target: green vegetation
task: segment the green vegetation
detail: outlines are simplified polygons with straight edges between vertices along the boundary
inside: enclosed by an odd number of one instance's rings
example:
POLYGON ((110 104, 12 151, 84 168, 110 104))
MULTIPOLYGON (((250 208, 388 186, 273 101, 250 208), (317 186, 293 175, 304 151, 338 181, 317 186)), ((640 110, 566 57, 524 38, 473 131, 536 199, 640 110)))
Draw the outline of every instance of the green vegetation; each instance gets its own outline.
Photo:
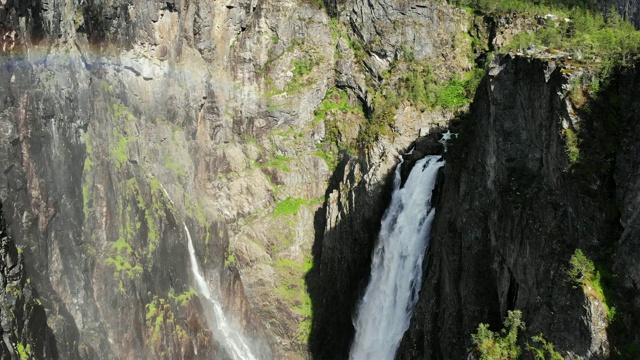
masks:
POLYGON ((339 160, 337 152, 330 149, 325 149, 324 144, 320 143, 316 145, 317 150, 314 155, 323 159, 328 166, 330 171, 334 170, 337 166, 339 160))
POLYGON ((268 167, 276 169, 279 169, 286 172, 290 171, 289 167, 287 165, 292 159, 289 157, 282 155, 275 154, 272 157, 269 161, 265 162, 262 166, 264 167, 268 167))
POLYGON ((110 153, 115 161, 116 163, 116 167, 119 171, 128 159, 128 154, 129 150, 128 146, 132 139, 128 138, 122 134, 118 133, 115 133, 114 136, 115 141, 111 144, 110 149, 110 153))
POLYGON ((477 87, 484 74, 484 69, 475 69, 463 74, 461 78, 453 77, 445 82, 436 77, 430 65, 425 63, 421 64, 412 63, 399 79, 396 85, 390 84, 381 86, 385 91, 377 91, 373 100, 373 113, 361 129, 356 140, 357 147, 362 148, 370 146, 382 136, 392 137, 396 113, 397 109, 401 107, 404 102, 408 102, 422 112, 439 108, 451 110, 457 110, 471 102, 477 87))
POLYGON ((610 74, 612 69, 618 66, 631 66, 638 57, 640 50, 640 33, 628 22, 623 20, 613 7, 608 10, 605 17, 597 10, 597 2, 589 1, 573 1, 555 2, 547 1, 504 0, 500 1, 457 1, 458 4, 471 6, 478 11, 485 13, 492 13, 515 12, 536 14, 541 15, 552 14, 557 17, 546 17, 542 25, 534 32, 523 31, 515 38, 511 44, 506 46, 506 50, 522 50, 531 46, 546 47, 554 51, 560 50, 569 53, 575 61, 586 63, 593 66, 600 72, 599 77, 605 80, 610 74))
POLYGON ((257 138, 246 133, 245 133, 242 135, 245 142, 245 143, 255 145, 257 146, 257 138))
POLYGON ((315 111, 315 118, 314 125, 318 122, 323 121, 325 125, 325 140, 317 145, 315 155, 323 159, 332 171, 338 165, 338 152, 341 150, 347 150, 353 153, 352 144, 345 144, 341 139, 341 135, 340 126, 350 126, 342 121, 347 114, 356 114, 363 116, 363 110, 359 104, 351 105, 348 93, 343 89, 333 88, 328 90, 323 100, 320 105, 315 111), (333 115, 328 117, 329 114, 333 115))
POLYGON ((149 261, 145 266, 149 269, 160 240, 159 220, 164 210, 163 195, 159 182, 155 179, 150 180, 149 192, 146 198, 135 177, 127 179, 124 185, 125 196, 118 201, 118 209, 120 227, 118 237, 110 248, 111 253, 105 262, 114 267, 114 277, 119 283, 119 289, 123 294, 125 290, 124 281, 138 279, 142 275, 144 260, 149 261), (146 247, 133 247, 131 241, 146 240, 146 247))
MULTIPOLYGON (((520 310, 508 311, 503 323, 503 328, 498 332, 489 331, 488 325, 483 323, 479 324, 476 334, 472 334, 473 350, 480 360, 512 360, 519 359, 522 352, 521 346, 518 343, 519 333, 525 330, 525 324, 520 310)), ((561 360, 565 358, 559 352, 555 350, 554 345, 545 338, 542 333, 531 337, 526 343, 526 350, 537 360, 561 360)))
POLYGON ((577 164, 579 162, 580 158, 579 140, 577 134, 572 129, 568 128, 563 131, 566 147, 566 152, 569 158, 570 164, 573 165, 577 164))
MULTIPOLYGON (((287 92, 294 92, 303 87, 310 85, 311 81, 306 77, 314 70, 312 69, 323 60, 319 58, 311 57, 313 58, 307 58, 300 60, 292 59, 291 61, 293 77, 284 87, 282 90, 274 89, 273 79, 266 77, 265 82, 269 89, 265 94, 270 97, 287 92)), ((271 67, 272 63, 279 59, 282 55, 282 54, 266 62, 262 71, 265 72, 271 67)), ((284 52, 292 51, 294 47, 302 45, 302 43, 298 41, 292 41, 292 44, 284 52)), ((272 103, 270 106, 272 111, 277 110, 278 105, 272 103)))
POLYGON ((90 179, 90 175, 93 168, 93 163, 92 159, 93 155, 93 148, 91 144, 91 139, 88 132, 85 132, 84 137, 86 150, 86 154, 85 161, 83 167, 82 193, 83 195, 83 209, 86 220, 89 215, 89 201, 91 197, 91 193, 90 192, 93 185, 90 179))
POLYGON ((22 293, 20 286, 20 284, 16 281, 8 281, 6 285, 5 286, 5 293, 12 296, 19 297, 22 293))
POLYGON ((124 279, 123 275, 126 275, 129 281, 142 275, 142 267, 138 264, 132 264, 130 260, 132 258, 133 250, 130 244, 122 237, 112 244, 111 249, 113 252, 112 256, 111 256, 106 259, 106 263, 113 266, 115 268, 113 276, 115 280, 119 281, 119 289, 121 293, 125 293, 124 283, 124 279), (123 249, 125 253, 121 253, 123 249))
POLYGON ((318 9, 324 9, 325 7, 324 1, 322 0, 302 0, 302 2, 308 4, 308 5, 318 9))
MULTIPOLYGON (((165 342, 160 338, 163 336, 170 336, 180 341, 188 339, 188 335, 182 326, 176 323, 176 316, 169 301, 155 295, 151 301, 145 306, 146 310, 145 320, 152 349, 157 357, 162 353, 165 342)), ((196 293, 191 294, 191 290, 186 293, 189 299, 196 293)))
POLYGON ((293 66, 293 77, 291 81, 284 86, 284 92, 294 92, 301 88, 309 85, 310 83, 308 80, 304 81, 303 79, 312 71, 315 66, 320 61, 313 59, 306 59, 304 60, 292 60, 291 63, 293 66))
POLYGON ((422 111, 439 107, 447 109, 456 109, 471 102, 477 87, 484 74, 484 69, 475 69, 464 74, 462 78, 451 78, 448 82, 444 83, 440 82, 434 75, 430 65, 424 64, 425 65, 412 67, 400 80, 400 89, 398 95, 400 99, 405 98, 409 100, 412 104, 422 111))
POLYGON ((301 77, 310 73, 315 65, 315 61, 314 61, 310 59, 300 61, 295 59, 291 61, 295 69, 293 69, 294 79, 298 79, 301 77))
POLYGON ((534 347, 527 343, 527 350, 530 351, 536 360, 564 360, 564 357, 558 352, 554 350, 554 345, 546 340, 542 334, 539 334, 532 337, 531 340, 534 344, 534 347))
POLYGON ((304 286, 304 274, 310 270, 312 266, 312 259, 309 257, 304 259, 302 264, 288 259, 275 259, 274 266, 277 276, 278 286, 278 290, 282 297, 286 299, 289 303, 293 304, 293 310, 302 318, 299 324, 297 340, 304 343, 308 342, 308 337, 310 333, 312 314, 311 300, 304 286))
POLYGON ((112 130, 112 138, 109 145, 109 153, 112 159, 115 161, 116 169, 119 171, 129 158, 129 144, 136 139, 129 134, 133 131, 133 125, 136 121, 135 117, 125 105, 118 103, 114 103, 110 108, 110 114, 114 120, 123 120, 122 124, 118 126, 114 126, 112 130), (129 131, 126 129, 132 129, 129 131))
POLYGON ((236 261, 234 253, 234 248, 229 243, 229 245, 226 251, 225 266, 227 267, 232 265, 235 264, 236 261))
POLYGON ((16 347, 20 360, 27 360, 30 358, 31 354, 31 349, 30 344, 27 344, 26 347, 22 343, 18 343, 16 347))
POLYGON ((328 112, 336 112, 338 111, 343 112, 358 111, 362 112, 362 109, 358 106, 350 106, 347 92, 344 90, 336 88, 331 88, 333 89, 328 90, 325 97, 320 105, 315 111, 315 116, 318 121, 322 121, 325 119, 328 112))
POLYGON ((174 295, 174 290, 172 287, 168 295, 169 299, 174 301, 174 303, 180 306, 185 306, 193 297, 197 295, 197 294, 196 290, 191 287, 186 291, 178 295, 174 295))
POLYGON ((185 172, 179 161, 177 161, 173 155, 169 153, 166 153, 163 158, 164 163, 164 167, 169 170, 175 175, 182 177, 184 177, 186 173, 185 172))
POLYGON ((285 216, 297 214, 301 206, 310 204, 308 200, 297 198, 291 198, 289 197, 284 200, 277 203, 273 211, 273 215, 280 216, 285 216))
POLYGON ((605 289, 601 280, 601 272, 596 270, 596 266, 594 262, 586 257, 581 249, 576 249, 570 260, 570 268, 567 272, 567 274, 572 281, 578 285, 580 285, 585 294, 589 297, 594 298, 603 304, 607 312, 608 321, 613 321, 615 315, 616 309, 608 304, 605 294, 605 289))
POLYGON ((127 106, 123 104, 118 103, 114 103, 111 107, 111 115, 116 119, 123 119, 127 122, 134 122, 136 121, 136 117, 135 117, 127 106))
POLYGON ((106 92, 108 93, 112 93, 113 91, 111 85, 107 82, 102 80, 101 85, 106 92))
POLYGON ((524 331, 525 325, 522 319, 522 313, 518 310, 508 311, 508 314, 504 321, 504 328, 498 332, 494 332, 489 329, 488 325, 483 323, 479 324, 476 334, 472 334, 472 341, 475 347, 474 350, 481 360, 511 360, 518 359, 521 353, 521 349, 517 342, 519 331, 524 331))

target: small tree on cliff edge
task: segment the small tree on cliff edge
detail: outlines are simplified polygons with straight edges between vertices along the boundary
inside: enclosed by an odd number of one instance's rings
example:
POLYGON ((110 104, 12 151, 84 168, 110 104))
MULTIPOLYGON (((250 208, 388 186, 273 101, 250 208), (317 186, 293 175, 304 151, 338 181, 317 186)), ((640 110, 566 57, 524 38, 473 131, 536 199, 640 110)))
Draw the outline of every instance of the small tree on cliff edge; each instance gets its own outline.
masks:
POLYGON ((494 332, 490 330, 488 325, 483 323, 479 324, 476 334, 472 334, 472 341, 475 347, 473 350, 480 360, 513 360, 519 358, 521 353, 521 349, 517 342, 519 331, 524 331, 525 325, 522 319, 521 311, 520 310, 509 311, 504 321, 504 328, 498 332, 494 332))

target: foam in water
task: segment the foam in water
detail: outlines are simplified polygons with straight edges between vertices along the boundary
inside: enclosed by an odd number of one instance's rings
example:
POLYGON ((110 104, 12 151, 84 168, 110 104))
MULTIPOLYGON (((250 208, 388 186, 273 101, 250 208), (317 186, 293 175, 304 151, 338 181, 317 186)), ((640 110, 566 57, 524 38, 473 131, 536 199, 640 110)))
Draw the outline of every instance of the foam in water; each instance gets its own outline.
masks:
POLYGON ((413 309, 417 301, 422 279, 422 266, 429 240, 429 235, 435 211, 431 203, 431 197, 436 181, 438 171, 444 164, 440 156, 428 156, 416 162, 403 187, 401 189, 400 165, 395 169, 394 188, 391 202, 382 219, 380 232, 373 256, 371 268, 371 279, 364 296, 359 304, 355 322, 356 335, 351 349, 350 359, 355 360, 363 359, 393 360, 398 346, 404 333, 408 328, 413 309))

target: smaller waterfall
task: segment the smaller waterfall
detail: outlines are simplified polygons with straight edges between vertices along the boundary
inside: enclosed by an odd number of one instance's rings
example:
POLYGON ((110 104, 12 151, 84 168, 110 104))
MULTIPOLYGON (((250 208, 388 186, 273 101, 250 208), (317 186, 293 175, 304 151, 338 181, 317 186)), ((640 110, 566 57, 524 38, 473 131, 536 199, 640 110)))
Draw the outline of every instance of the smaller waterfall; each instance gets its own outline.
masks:
POLYGON ((204 296, 210 308, 213 312, 215 324, 208 324, 211 326, 215 325, 214 336, 223 338, 221 342, 231 356, 236 360, 258 360, 252 353, 245 338, 237 331, 232 328, 225 315, 219 302, 212 296, 208 286, 199 268, 195 254, 195 250, 192 241, 188 228, 183 221, 183 225, 188 239, 188 247, 191 263, 191 270, 196 281, 196 287, 199 293, 204 296))
POLYGON ((400 164, 396 168, 392 198, 381 222, 381 228, 371 265, 371 279, 364 296, 358 307, 357 317, 354 323, 356 333, 350 356, 351 360, 393 360, 399 344, 404 333, 408 328, 413 309, 417 301, 422 281, 422 266, 425 253, 428 247, 431 224, 435 216, 435 211, 431 203, 431 196, 436 183, 438 170, 444 165, 439 156, 428 156, 416 162, 403 187, 401 189, 400 164))
MULTIPOLYGON (((235 360, 258 360, 252 353, 251 350, 242 334, 232 328, 231 324, 228 321, 219 302, 212 296, 207 283, 199 268, 190 232, 184 220, 183 225, 188 241, 188 248, 191 264, 191 270, 196 282, 196 287, 199 293, 204 297, 203 306, 207 307, 213 315, 213 319, 207 321, 212 329, 215 339, 223 345, 228 353, 235 360), (213 328, 214 324, 217 327, 213 328)), ((170 204, 174 204, 165 187, 160 182, 160 187, 170 204)))

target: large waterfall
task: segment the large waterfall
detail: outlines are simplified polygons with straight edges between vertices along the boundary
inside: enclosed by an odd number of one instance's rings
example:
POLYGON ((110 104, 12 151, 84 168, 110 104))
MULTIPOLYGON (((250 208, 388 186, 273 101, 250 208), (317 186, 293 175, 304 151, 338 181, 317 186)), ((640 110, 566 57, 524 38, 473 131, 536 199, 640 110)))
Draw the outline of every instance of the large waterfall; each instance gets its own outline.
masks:
POLYGON ((416 162, 403 187, 401 188, 400 164, 396 169, 394 183, 394 190, 390 204, 383 217, 378 241, 374 251, 371 268, 371 279, 364 296, 358 307, 357 317, 354 323, 356 333, 349 357, 353 360, 367 359, 386 360, 393 360, 398 346, 404 333, 408 327, 422 281, 422 263, 429 241, 429 235, 435 211, 431 203, 431 199, 438 171, 444 164, 440 156, 428 156, 416 162))
POLYGON ((216 328, 212 328, 214 335, 218 340, 226 349, 228 353, 232 356, 234 360, 256 360, 249 347, 246 339, 237 331, 232 328, 225 315, 220 304, 211 294, 208 285, 200 271, 190 233, 185 223, 183 224, 188 240, 188 247, 191 263, 191 270, 196 282, 196 287, 199 293, 203 295, 206 299, 203 303, 204 306, 208 306, 213 313, 214 319, 209 325, 216 328))

